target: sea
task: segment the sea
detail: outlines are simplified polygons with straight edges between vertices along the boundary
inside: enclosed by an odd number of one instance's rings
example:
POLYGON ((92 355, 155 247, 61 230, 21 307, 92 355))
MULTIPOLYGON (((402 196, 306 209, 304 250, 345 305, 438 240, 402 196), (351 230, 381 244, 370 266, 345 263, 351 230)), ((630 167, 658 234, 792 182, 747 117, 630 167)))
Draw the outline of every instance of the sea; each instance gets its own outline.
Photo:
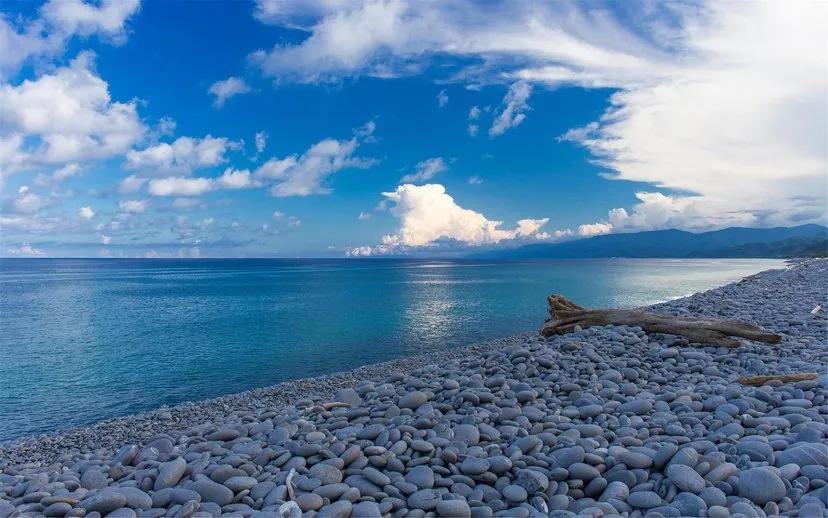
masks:
POLYGON ((666 301, 731 282, 763 270, 785 267, 784 261, 756 259, 687 260, 622 259, 502 261, 481 260, 305 259, 200 259, 196 260, 124 259, 0 259, 0 441, 85 424, 168 405, 219 396, 299 378, 311 377, 410 355, 427 354, 538 329, 547 315, 546 296, 558 292, 585 307, 636 307, 666 301))

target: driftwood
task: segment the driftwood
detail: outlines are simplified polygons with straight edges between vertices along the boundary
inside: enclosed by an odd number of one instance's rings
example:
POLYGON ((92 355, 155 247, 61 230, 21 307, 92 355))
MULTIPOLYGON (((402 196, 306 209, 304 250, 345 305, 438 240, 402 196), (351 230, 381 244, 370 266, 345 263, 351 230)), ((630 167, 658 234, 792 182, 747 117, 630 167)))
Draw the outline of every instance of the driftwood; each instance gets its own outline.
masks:
POLYGON ((818 373, 814 372, 805 372, 801 373, 772 375, 750 376, 740 378, 739 383, 744 385, 755 386, 761 386, 770 381, 777 380, 786 383, 810 380, 816 379, 818 377, 818 373))
POLYGON ((740 342, 730 336, 740 337, 761 342, 775 344, 781 342, 781 335, 765 330, 757 326, 740 321, 665 315, 634 309, 586 309, 559 295, 552 295, 548 297, 550 318, 546 322, 540 332, 544 336, 571 333, 577 325, 583 328, 594 326, 617 325, 639 326, 647 332, 681 335, 695 342, 712 344, 731 348, 740 347, 740 342))

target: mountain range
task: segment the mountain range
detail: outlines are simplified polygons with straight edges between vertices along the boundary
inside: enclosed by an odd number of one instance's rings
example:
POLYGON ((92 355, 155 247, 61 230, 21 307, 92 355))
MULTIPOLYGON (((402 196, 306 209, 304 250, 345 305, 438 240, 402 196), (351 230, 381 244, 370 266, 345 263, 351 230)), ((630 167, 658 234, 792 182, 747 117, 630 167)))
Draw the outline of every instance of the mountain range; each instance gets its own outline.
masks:
POLYGON ((523 259, 542 258, 598 258, 615 257, 648 258, 734 258, 744 257, 761 258, 810 257, 828 255, 828 228, 822 225, 809 224, 792 227, 754 228, 733 227, 720 230, 696 233, 675 229, 601 235, 589 238, 556 243, 537 243, 509 249, 492 250, 475 254, 469 257, 490 259, 497 258, 523 259))

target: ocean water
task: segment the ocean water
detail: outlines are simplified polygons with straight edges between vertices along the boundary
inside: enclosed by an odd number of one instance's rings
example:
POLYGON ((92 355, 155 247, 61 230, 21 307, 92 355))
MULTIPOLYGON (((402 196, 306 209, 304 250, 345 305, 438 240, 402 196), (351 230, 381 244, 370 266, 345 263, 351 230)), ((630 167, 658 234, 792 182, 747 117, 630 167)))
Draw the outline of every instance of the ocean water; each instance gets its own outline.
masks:
POLYGON ((0 440, 72 426, 185 401, 208 398, 293 379, 324 374, 399 357, 453 348, 539 328, 546 315, 546 295, 560 292, 581 305, 632 307, 660 302, 730 282, 765 269, 784 267, 779 260, 592 260, 506 261, 346 260, 167 260, 1 259, 0 264, 0 440))

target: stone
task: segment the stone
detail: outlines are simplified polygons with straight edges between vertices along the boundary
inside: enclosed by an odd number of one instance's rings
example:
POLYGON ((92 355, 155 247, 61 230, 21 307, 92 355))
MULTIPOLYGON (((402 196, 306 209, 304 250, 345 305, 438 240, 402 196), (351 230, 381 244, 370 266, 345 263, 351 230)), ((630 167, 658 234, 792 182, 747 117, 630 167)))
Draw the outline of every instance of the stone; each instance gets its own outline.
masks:
POLYGON ((208 479, 203 479, 193 482, 189 488, 198 493, 204 502, 213 502, 221 506, 227 505, 233 501, 234 496, 233 491, 225 486, 208 479))
POLYGON ((340 483, 343 478, 342 472, 333 465, 318 463, 310 468, 308 475, 319 480, 324 485, 340 483))
POLYGON ((686 465, 680 464, 672 464, 667 469, 667 474, 670 479, 680 490, 696 494, 700 493, 705 487, 705 481, 694 469, 686 465))
POLYGON ((786 488, 781 478, 769 469, 765 468, 754 468, 739 473, 738 484, 739 495, 759 505, 763 505, 768 502, 777 501, 784 497, 786 493, 786 488))
POLYGON ((402 396, 399 400, 398 406, 401 408, 416 409, 428 401, 428 396, 424 393, 420 391, 412 391, 402 396))
POLYGON ((489 463, 486 459, 468 456, 464 459, 460 465, 460 470, 465 474, 472 476, 480 475, 489 469, 489 463))
POLYGON ((527 500, 528 496, 526 489, 518 485, 511 484, 504 487, 501 492, 505 498, 513 502, 519 503, 527 500))
POLYGON ((97 512, 104 515, 122 507, 126 504, 126 497, 122 494, 113 490, 106 489, 86 498, 80 502, 79 506, 86 509, 87 513, 97 512))
POLYGON ((663 501, 659 495, 651 491, 639 491, 630 493, 627 499, 627 503, 631 506, 638 509, 650 509, 662 505, 663 501))
POLYGON ((183 457, 179 457, 161 465, 159 472, 154 484, 154 490, 157 491, 174 486, 181 480, 187 468, 187 463, 183 457))
POLYGON ((451 500, 442 500, 436 504, 436 509, 438 516, 449 518, 471 518, 471 509, 469 505, 465 500, 459 499, 453 499, 451 500))

